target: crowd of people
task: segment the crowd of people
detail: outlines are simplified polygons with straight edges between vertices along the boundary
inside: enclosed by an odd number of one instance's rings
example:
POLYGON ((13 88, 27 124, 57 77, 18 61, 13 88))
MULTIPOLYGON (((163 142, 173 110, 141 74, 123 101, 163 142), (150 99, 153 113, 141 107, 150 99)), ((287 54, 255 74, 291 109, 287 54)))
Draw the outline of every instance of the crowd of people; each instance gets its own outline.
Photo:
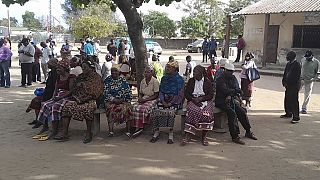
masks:
MULTIPOLYGON (((71 120, 86 121, 87 128, 84 143, 92 142, 92 125, 94 117, 94 111, 98 108, 105 108, 108 124, 108 137, 114 137, 114 126, 120 124, 126 124, 125 134, 130 138, 134 138, 142 133, 148 124, 152 125, 154 133, 149 142, 156 143, 160 137, 160 128, 169 128, 168 144, 174 143, 174 136, 173 129, 175 121, 176 111, 185 107, 187 111, 187 116, 184 129, 185 135, 181 141, 182 146, 187 145, 191 138, 197 131, 201 131, 201 141, 204 146, 208 146, 207 133, 214 128, 214 117, 213 108, 217 107, 227 114, 230 134, 233 142, 239 144, 246 144, 240 137, 238 120, 245 130, 245 137, 257 141, 257 137, 253 134, 247 112, 247 108, 251 107, 251 99, 253 91, 253 83, 248 76, 248 69, 257 68, 254 62, 254 56, 250 53, 246 54, 242 66, 242 70, 240 74, 241 86, 234 75, 235 67, 228 59, 224 58, 217 60, 214 54, 210 58, 210 66, 206 68, 193 61, 191 56, 186 57, 186 69, 182 77, 179 73, 179 63, 171 55, 164 68, 160 62, 158 55, 153 55, 150 64, 145 68, 144 77, 139 86, 137 101, 134 101, 131 87, 128 81, 134 77, 134 57, 126 50, 130 48, 127 41, 120 42, 120 48, 115 46, 113 39, 108 46, 109 53, 105 57, 105 62, 100 63, 96 55, 97 49, 88 37, 81 48, 79 56, 71 57, 71 46, 66 42, 61 49, 61 59, 55 58, 46 42, 40 42, 41 49, 31 43, 29 39, 24 38, 18 51, 21 68, 21 87, 26 87, 36 81, 41 81, 40 66, 45 78, 45 88, 33 98, 25 112, 35 111, 35 121, 28 123, 35 128, 42 127, 38 134, 32 138, 42 141, 53 139, 64 141, 69 139, 69 125, 71 120)), ((286 89, 285 96, 285 113, 281 118, 293 118, 291 122, 296 123, 300 121, 298 95, 302 81, 305 88, 305 98, 301 113, 307 113, 307 106, 310 99, 314 80, 318 79, 319 69, 319 61, 314 58, 311 51, 307 51, 303 60, 297 62, 295 53, 291 51, 287 56, 288 63, 286 67, 282 82, 286 89)), ((4 87, 10 86, 10 74, 8 75, 8 69, 12 54, 4 40, 0 40, 1 45, 0 54, 1 71, 4 75, 4 87)))

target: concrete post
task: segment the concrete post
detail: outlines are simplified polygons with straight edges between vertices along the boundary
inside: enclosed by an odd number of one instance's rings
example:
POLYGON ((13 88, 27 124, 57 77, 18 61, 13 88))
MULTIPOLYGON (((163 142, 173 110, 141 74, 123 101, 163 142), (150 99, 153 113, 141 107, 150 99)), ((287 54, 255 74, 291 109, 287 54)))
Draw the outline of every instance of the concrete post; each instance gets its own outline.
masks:
POLYGON ((262 66, 265 67, 266 67, 267 59, 266 60, 267 56, 267 48, 268 38, 269 26, 270 18, 270 14, 265 14, 265 19, 264 34, 263 50, 262 66))

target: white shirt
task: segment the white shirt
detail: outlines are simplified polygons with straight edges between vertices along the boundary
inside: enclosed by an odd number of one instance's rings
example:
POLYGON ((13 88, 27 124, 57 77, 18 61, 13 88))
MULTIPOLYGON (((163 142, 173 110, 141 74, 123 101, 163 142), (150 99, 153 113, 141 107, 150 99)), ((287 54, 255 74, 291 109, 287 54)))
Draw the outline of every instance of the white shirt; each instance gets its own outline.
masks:
POLYGON ((41 59, 41 64, 45 64, 48 63, 49 59, 49 55, 51 55, 51 52, 49 48, 47 47, 42 49, 42 54, 43 52, 41 59))
POLYGON ((128 44, 124 44, 124 55, 129 56, 130 55, 129 50, 130 52, 130 45, 128 44))
POLYGON ((82 75, 82 71, 83 72, 81 67, 79 66, 74 67, 76 68, 71 69, 70 74, 72 74, 76 76, 80 75, 81 73, 82 75))
POLYGON ((256 66, 254 61, 252 59, 248 61, 245 60, 244 63, 241 67, 242 67, 242 72, 241 70, 240 78, 245 79, 249 78, 247 76, 246 70, 250 68, 257 68, 257 66, 256 66))
POLYGON ((102 66, 101 72, 102 76, 103 81, 104 80, 109 76, 111 75, 111 69, 113 64, 112 61, 106 61, 108 62, 104 62, 102 66))
MULTIPOLYGON (((33 63, 34 61, 34 57, 31 57, 26 55, 22 53, 19 54, 19 59, 21 63, 33 63)), ((35 52, 35 48, 30 43, 26 46, 22 45, 19 49, 19 51, 23 50, 24 52, 28 52, 32 55, 34 56, 35 52)))
MULTIPOLYGON (((204 78, 203 78, 199 81, 195 79, 195 84, 193 93, 192 93, 194 97, 197 97, 205 95, 204 91, 203 90, 204 78)), ((207 101, 203 101, 205 102, 202 102, 202 106, 200 108, 202 109, 207 106, 208 102, 207 104, 207 101)))

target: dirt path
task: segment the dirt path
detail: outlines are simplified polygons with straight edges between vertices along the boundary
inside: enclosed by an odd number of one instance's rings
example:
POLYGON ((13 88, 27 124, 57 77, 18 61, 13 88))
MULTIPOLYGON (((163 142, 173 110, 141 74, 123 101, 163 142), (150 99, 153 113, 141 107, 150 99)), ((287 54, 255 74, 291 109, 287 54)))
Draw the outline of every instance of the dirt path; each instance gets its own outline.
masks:
MULTIPOLYGON (((26 89, 17 87, 20 78, 18 67, 13 67, 12 72, 13 87, 9 89, 0 88, 0 111, 1 115, 0 126, 0 180, 18 180, 23 179, 40 180, 44 179, 93 180, 121 180, 126 179, 139 180, 150 179, 154 180, 161 179, 190 179, 194 180, 231 179, 319 179, 320 173, 320 84, 316 83, 314 89, 315 91, 311 101, 309 115, 303 115, 301 123, 294 125, 290 124, 288 120, 277 118, 282 114, 283 90, 280 78, 264 76, 256 84, 255 94, 252 108, 249 112, 249 116, 253 129, 259 140, 255 141, 245 139, 246 145, 242 146, 231 143, 229 134, 210 134, 210 146, 206 147, 202 146, 199 141, 195 141, 185 147, 179 147, 179 117, 176 123, 175 145, 166 145, 167 134, 162 132, 160 142, 153 144, 149 143, 150 135, 143 135, 133 140, 129 140, 119 132, 115 138, 107 138, 107 126, 105 120, 101 126, 103 129, 100 137, 95 137, 93 143, 87 145, 81 144, 85 127, 85 123, 71 122, 71 140, 63 143, 54 141, 40 142, 31 139, 39 130, 33 130, 27 123, 34 119, 34 113, 26 114, 24 111, 33 95, 33 89, 39 85, 26 89)), ((303 96, 300 94, 301 101, 303 96)))

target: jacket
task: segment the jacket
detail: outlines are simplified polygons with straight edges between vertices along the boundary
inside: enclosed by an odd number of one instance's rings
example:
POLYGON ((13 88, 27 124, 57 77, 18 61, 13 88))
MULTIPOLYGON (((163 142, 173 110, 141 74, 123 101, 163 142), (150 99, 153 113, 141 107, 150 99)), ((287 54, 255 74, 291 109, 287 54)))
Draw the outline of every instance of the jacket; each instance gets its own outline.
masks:
POLYGON ((301 67, 300 63, 295 60, 294 61, 288 62, 285 68, 284 74, 282 80, 282 85, 287 88, 290 87, 296 88, 300 88, 301 82, 300 78, 301 74, 301 67))

